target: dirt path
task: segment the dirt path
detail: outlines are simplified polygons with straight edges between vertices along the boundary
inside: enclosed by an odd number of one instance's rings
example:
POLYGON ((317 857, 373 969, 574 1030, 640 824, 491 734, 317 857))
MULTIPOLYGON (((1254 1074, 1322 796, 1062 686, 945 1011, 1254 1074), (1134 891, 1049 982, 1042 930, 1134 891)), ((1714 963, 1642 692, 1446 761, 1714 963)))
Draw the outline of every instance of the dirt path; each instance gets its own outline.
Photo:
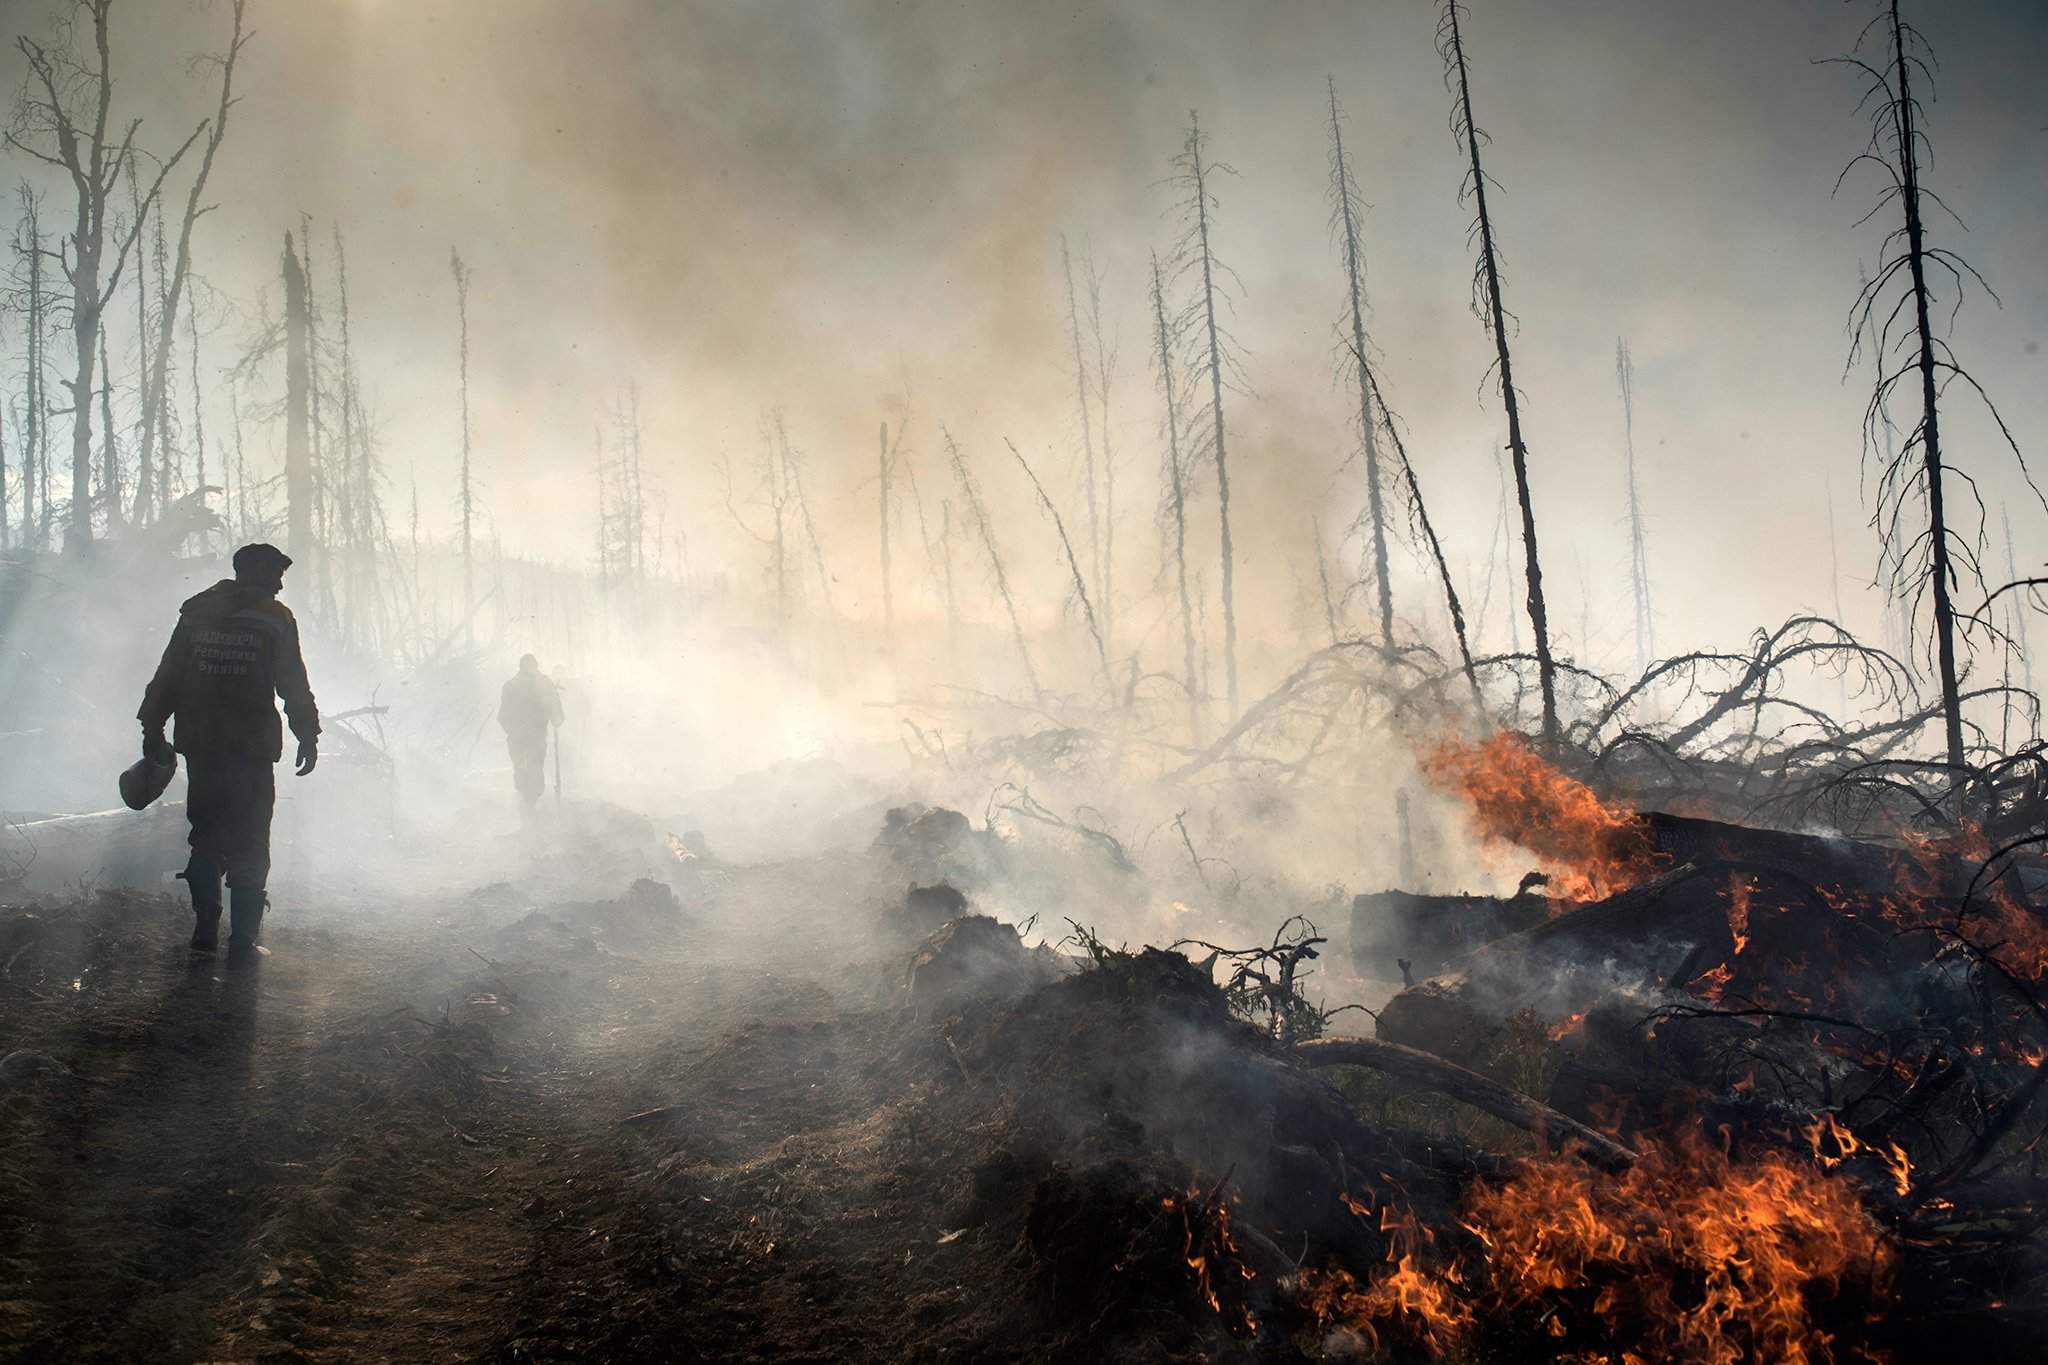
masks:
MULTIPOLYGON (((37 914, 0 911, 0 1052, 43 1053, 70 1071, 0 1082, 0 1358, 27 1360, 433 1360, 857 1358, 859 1337, 894 1338, 836 1290, 823 1230, 856 1203, 890 1119, 886 1092, 864 1080, 896 1034, 891 1012, 874 1009, 880 968, 855 913, 864 875, 854 861, 715 875, 677 904, 657 894, 535 913, 507 890, 348 922, 274 920, 271 955, 252 973, 190 962, 181 944, 187 921, 174 900, 115 895, 37 914), (828 1153, 842 1197, 831 1210, 800 1208, 790 1163, 817 1165, 828 1153)), ((897 1262, 929 1229, 904 1225, 896 1248, 881 1199, 865 1211, 867 1255, 897 1262)))

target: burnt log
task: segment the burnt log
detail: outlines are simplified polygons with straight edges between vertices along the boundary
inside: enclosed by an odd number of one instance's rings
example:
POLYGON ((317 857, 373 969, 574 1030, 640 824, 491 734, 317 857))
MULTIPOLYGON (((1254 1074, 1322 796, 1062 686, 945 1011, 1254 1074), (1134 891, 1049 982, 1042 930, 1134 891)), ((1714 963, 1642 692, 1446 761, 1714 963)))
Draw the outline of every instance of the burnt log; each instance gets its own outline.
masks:
POLYGON ((1507 1086, 1426 1051, 1381 1040, 1354 1038, 1330 1038, 1306 1041, 1296 1046, 1296 1055, 1310 1066, 1351 1065, 1369 1067, 1393 1078, 1444 1095, 1527 1130, 1551 1147, 1575 1151, 1590 1163, 1608 1170, 1624 1169, 1636 1161, 1636 1153, 1561 1112, 1507 1086))
POLYGON ((1501 898, 1472 895, 1436 895, 1391 890, 1355 896, 1352 907, 1351 946, 1355 970, 1363 977, 1391 980, 1403 960, 1413 972, 1432 976, 1454 960, 1487 943, 1530 928, 1553 916, 1566 903, 1532 895, 1501 898))
POLYGON ((1616 989, 1662 988, 1679 982, 1703 956, 1717 962, 1734 951, 1724 902, 1725 880, 1705 876, 1689 864, 1603 901, 1591 902, 1479 948, 1454 964, 1454 969, 1397 994, 1378 1015, 1378 1038, 1421 1048, 1462 1062, 1475 1059, 1508 1016, 1525 1008, 1556 1020, 1583 1012, 1616 989))

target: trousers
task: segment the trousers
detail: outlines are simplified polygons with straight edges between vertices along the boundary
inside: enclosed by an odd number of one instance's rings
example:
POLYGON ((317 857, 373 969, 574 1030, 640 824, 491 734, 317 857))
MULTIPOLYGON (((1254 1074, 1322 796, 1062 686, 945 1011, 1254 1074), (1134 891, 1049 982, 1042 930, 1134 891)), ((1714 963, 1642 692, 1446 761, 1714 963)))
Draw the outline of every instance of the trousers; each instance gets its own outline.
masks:
POLYGON ((220 870, 230 888, 258 891, 265 889, 270 868, 270 835, 275 799, 275 768, 269 758, 232 750, 205 748, 185 753, 188 784, 187 807, 192 855, 220 870))
POLYGON ((545 766, 548 747, 548 730, 537 729, 508 732, 507 745, 513 768, 515 788, 525 803, 530 806, 538 803, 546 792, 545 766))

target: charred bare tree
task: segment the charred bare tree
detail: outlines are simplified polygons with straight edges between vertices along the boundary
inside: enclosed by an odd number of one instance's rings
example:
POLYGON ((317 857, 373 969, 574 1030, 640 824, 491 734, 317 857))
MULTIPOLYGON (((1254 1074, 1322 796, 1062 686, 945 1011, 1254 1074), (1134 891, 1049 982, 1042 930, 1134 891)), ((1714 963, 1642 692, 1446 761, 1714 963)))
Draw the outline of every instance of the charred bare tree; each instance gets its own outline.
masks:
MULTIPOLYGON (((176 318, 191 266, 192 233, 198 219, 214 207, 202 203, 215 158, 224 138, 230 110, 238 102, 232 92, 235 63, 248 38, 244 28, 246 0, 231 0, 231 37, 225 52, 211 59, 219 65, 221 80, 219 97, 195 176, 189 190, 174 257, 167 280, 159 266, 159 283, 163 298, 157 321, 157 344, 146 362, 142 400, 142 429, 137 457, 140 467, 147 468, 154 458, 161 437, 160 420, 166 401, 168 361, 176 318)), ((137 520, 147 518, 138 486, 137 520)), ((162 234, 162 207, 158 208, 158 234, 162 234)), ((197 481, 204 485, 203 471, 197 481)))
POLYGON ((1065 287, 1069 326, 1069 340, 1075 372, 1077 412, 1083 444, 1085 501, 1087 509, 1091 572, 1100 575, 1103 527, 1098 494, 1098 473, 1090 408, 1086 358, 1081 333, 1080 311, 1067 235, 1061 233, 1060 255, 1065 287))
POLYGON ((306 275, 290 232, 286 233, 282 264, 285 301, 286 390, 286 452, 285 467, 287 552, 295 559, 302 559, 313 551, 313 475, 309 439, 309 395, 310 389, 306 275))
POLYGON ((1947 208, 1921 181, 1920 162, 1928 147, 1915 81, 1932 83, 1931 52, 1923 36, 1903 18, 1898 0, 1889 0, 1862 33, 1858 46, 1880 33, 1885 49, 1880 66, 1853 54, 1836 60, 1866 78, 1859 106, 1872 118, 1871 139, 1842 175, 1865 163, 1875 166, 1887 182, 1871 215, 1892 208, 1901 221, 1885 238, 1883 259, 1852 305, 1852 367, 1867 350, 1877 376, 1864 418, 1865 457, 1873 462, 1886 434, 1891 400, 1900 387, 1916 382, 1918 418, 1880 468, 1875 526, 1894 569, 1892 591, 1914 602, 1931 599, 1933 653, 1941 695, 1947 763, 1960 776, 1967 760, 1957 644, 1967 647, 1971 618, 1959 618, 1952 598, 1963 573, 1981 585, 1982 518, 1973 536, 1956 531, 1946 500, 1945 478, 1954 465, 1942 444, 1940 397, 1950 382, 1960 381, 1978 395, 2025 474, 2024 459, 2002 416, 1936 330, 1933 273, 1944 273, 1956 295, 1948 310, 1952 317, 1968 277, 1991 292, 1977 271, 1955 252, 1928 242, 1927 207, 1947 208), (1903 522, 1916 497, 1924 507, 1925 527, 1908 533, 1903 522))
POLYGON ((878 514, 879 558, 885 646, 893 672, 895 657, 895 619, 891 564, 890 535, 893 461, 887 421, 880 423, 878 442, 878 514))
POLYGON ((1451 129, 1470 162, 1460 200, 1472 202, 1476 213, 1472 232, 1480 251, 1473 278, 1473 308, 1495 344, 1498 383, 1505 407, 1508 439, 1521 515, 1528 611, 1537 661, 1542 705, 1542 733, 1546 744, 1554 745, 1559 737, 1554 659, 1551 650, 1527 460, 1513 373, 1495 235, 1486 195, 1488 180, 1482 168, 1480 146, 1486 135, 1473 118, 1468 65, 1459 24, 1459 0, 1445 0, 1438 31, 1438 48, 1445 65, 1445 80, 1454 97, 1451 129))
POLYGON ((473 568, 473 533, 474 499, 471 462, 472 453, 468 383, 469 346, 468 342, 467 307, 470 273, 457 251, 451 248, 450 265, 456 289, 458 309, 459 400, 460 408, 460 473, 461 553, 463 569, 463 599, 465 643, 473 646, 474 638, 472 619, 475 611, 473 568))
POLYGON ((967 505, 988 561, 998 595, 1004 606, 1021 663, 1035 702, 1043 706, 1044 694, 1032 663, 1029 647, 979 486, 961 450, 949 431, 940 427, 957 484, 967 505))
POLYGON ((99 388, 102 440, 102 463, 101 486, 110 528, 119 524, 121 495, 120 476, 120 462, 112 409, 112 371, 108 356, 108 347, 104 328, 99 339, 101 381, 99 388))
POLYGON ((1155 253, 1151 262, 1150 300, 1153 308, 1155 361, 1162 400, 1166 440, 1165 457, 1165 518, 1171 531, 1171 565, 1177 592, 1183 648, 1183 685, 1186 694, 1190 743, 1200 743, 1201 728, 1194 613, 1190 595, 1186 553, 1187 531, 1187 472, 1182 447, 1181 395, 1175 368, 1176 335, 1165 306, 1163 270, 1155 253))
POLYGON ((823 603, 829 617, 836 614, 831 587, 831 576, 824 555, 814 519, 805 496, 802 475, 803 456, 789 444, 784 415, 778 409, 774 418, 777 446, 786 496, 793 507, 810 549, 823 603))
POLYGON ((1638 675, 1646 669, 1655 649, 1645 537, 1640 504, 1633 436, 1633 364, 1626 340, 1618 337, 1616 351, 1617 379, 1624 420, 1624 448, 1626 487, 1630 534, 1630 555, 1634 616, 1636 667, 1638 675))
MULTIPOLYGON (((66 532, 66 549, 82 553, 93 541, 92 506, 93 441, 91 408, 99 355, 98 336, 103 314, 142 229, 139 221, 116 233, 109 218, 109 197, 131 152, 142 120, 134 118, 116 140, 110 129, 114 85, 109 26, 113 0, 78 0, 58 47, 47 47, 25 36, 16 39, 31 72, 14 128, 5 133, 6 144, 66 174, 75 197, 74 225, 58 258, 71 290, 71 326, 75 361, 73 378, 67 381, 72 421, 71 493, 66 532), (89 25, 95 65, 68 51, 74 25, 89 25)), ((207 126, 203 121, 168 158, 162 161, 146 199, 155 199, 168 175, 207 126)))
POLYGON ((1091 247, 1084 243, 1083 265, 1088 307, 1089 335, 1098 421, 1102 514, 1101 546, 1097 585, 1103 641, 1107 649, 1114 641, 1115 592, 1116 460, 1110 426, 1111 392, 1117 365, 1117 345, 1105 332, 1102 304, 1104 276, 1096 267, 1091 247))
POLYGON ((20 188, 21 214, 17 251, 26 257, 28 278, 26 308, 26 373, 24 377, 22 449, 22 543, 25 547, 46 543, 50 517, 48 506, 49 483, 45 385, 45 338, 46 320, 42 273, 45 255, 39 223, 40 198, 24 180, 20 188))
POLYGON ((1217 301, 1222 275, 1229 273, 1212 250, 1211 219, 1217 204, 1209 186, 1214 175, 1232 173, 1229 166, 1209 160, 1196 112, 1192 111, 1183 149, 1174 162, 1184 233, 1176 252, 1177 272, 1191 273, 1198 287, 1182 317, 1182 332, 1193 339, 1197 370, 1206 375, 1209 391, 1207 426, 1197 433, 1213 461, 1217 478, 1221 570, 1220 585, 1227 706, 1233 719, 1238 714, 1240 700, 1234 584, 1234 561, 1224 399, 1227 378, 1236 368, 1228 352, 1227 336, 1218 319, 1217 301))
POLYGON ((1005 444, 1031 483, 1041 507, 1054 524, 1095 651, 1106 689, 1113 697, 1115 682, 1110 670, 1106 645, 1078 558, 1058 511, 1026 459, 1014 444, 1006 438, 1005 444))
POLYGON ((1342 140, 1343 116, 1336 97, 1333 76, 1328 79, 1330 135, 1332 140, 1329 196, 1332 204, 1333 229, 1341 234, 1346 278, 1346 308, 1349 339, 1342 353, 1354 371, 1358 402, 1357 421, 1361 435, 1367 491, 1367 522, 1372 570, 1377 590, 1380 643, 1384 649, 1393 646, 1393 616, 1379 452, 1369 373, 1365 359, 1369 354, 1364 325, 1364 264, 1358 236, 1358 220, 1364 208, 1342 140))
POLYGON ((1464 674, 1479 714, 1484 716, 1486 709, 1467 635, 1464 612, 1440 541, 1429 517, 1412 462, 1379 390, 1376 377, 1361 353, 1357 362, 1369 388, 1371 401, 1378 409, 1397 460, 1408 496, 1410 514, 1428 546, 1438 571, 1464 674))

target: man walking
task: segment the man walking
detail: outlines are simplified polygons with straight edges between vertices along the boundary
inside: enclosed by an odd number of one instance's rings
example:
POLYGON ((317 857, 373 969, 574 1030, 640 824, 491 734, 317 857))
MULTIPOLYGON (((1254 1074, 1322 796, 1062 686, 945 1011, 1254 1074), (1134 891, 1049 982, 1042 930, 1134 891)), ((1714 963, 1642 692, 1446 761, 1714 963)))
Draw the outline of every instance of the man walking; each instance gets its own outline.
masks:
POLYGON ((229 962, 253 960, 267 899, 270 830, 275 799, 274 766, 283 755, 283 732, 274 699, 282 697, 291 731, 298 740, 296 773, 303 777, 316 767, 319 719, 292 613, 276 599, 291 559, 271 545, 259 543, 237 549, 232 560, 234 575, 187 600, 139 712, 145 757, 168 763, 173 752, 185 756, 191 853, 185 872, 196 919, 191 945, 194 952, 211 953, 217 948, 223 877, 231 894, 229 962), (175 719, 174 741, 165 738, 165 725, 175 719))
POLYGON ((498 720, 505 733, 513 768, 515 787, 527 811, 535 809, 546 791, 545 769, 550 728, 560 726, 564 714, 556 684, 539 670, 537 657, 529 653, 520 658, 518 673, 503 685, 498 720))

